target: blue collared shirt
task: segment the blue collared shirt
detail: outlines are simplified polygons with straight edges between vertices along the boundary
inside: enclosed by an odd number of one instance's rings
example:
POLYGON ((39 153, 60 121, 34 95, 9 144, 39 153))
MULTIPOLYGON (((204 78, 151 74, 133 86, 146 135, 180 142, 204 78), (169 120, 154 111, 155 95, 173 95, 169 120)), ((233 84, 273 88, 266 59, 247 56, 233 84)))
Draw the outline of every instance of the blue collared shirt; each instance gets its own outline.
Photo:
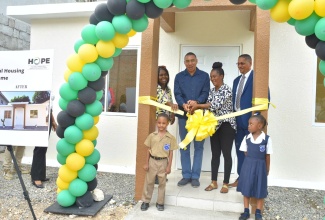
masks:
POLYGON ((195 100, 199 102, 200 103, 206 103, 209 94, 210 86, 210 81, 208 73, 205 72, 197 68, 196 69, 195 73, 191 76, 185 68, 185 70, 178 73, 175 78, 174 87, 174 94, 176 101, 179 106, 179 109, 183 110, 183 104, 190 100, 195 100))

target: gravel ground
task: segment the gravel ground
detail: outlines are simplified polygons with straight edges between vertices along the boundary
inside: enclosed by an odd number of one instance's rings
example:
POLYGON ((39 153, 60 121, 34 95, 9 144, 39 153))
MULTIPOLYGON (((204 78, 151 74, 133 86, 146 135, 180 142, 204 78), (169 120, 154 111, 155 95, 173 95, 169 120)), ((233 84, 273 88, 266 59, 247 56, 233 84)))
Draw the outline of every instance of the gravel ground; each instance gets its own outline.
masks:
MULTIPOLYGON (((325 220, 325 206, 324 201, 325 191, 277 187, 269 187, 269 195, 265 202, 264 219, 269 220, 279 219, 296 220, 325 220)), ((98 172, 97 176, 98 182, 98 188, 102 190, 105 194, 111 194, 115 203, 108 202, 92 219, 104 219, 119 220, 124 218, 136 203, 133 199, 134 195, 134 185, 135 179, 133 175, 98 172)), ((58 168, 47 167, 47 176, 51 180, 45 183, 45 189, 38 189, 32 185, 28 174, 23 175, 24 182, 30 198, 37 219, 52 220, 56 219, 60 220, 69 219, 90 219, 90 217, 72 216, 44 213, 43 210, 53 204, 56 200, 56 185, 55 181, 57 177, 58 168)), ((0 219, 11 220, 18 220, 33 219, 27 202, 24 198, 22 189, 18 178, 9 181, 0 176, 0 219)))

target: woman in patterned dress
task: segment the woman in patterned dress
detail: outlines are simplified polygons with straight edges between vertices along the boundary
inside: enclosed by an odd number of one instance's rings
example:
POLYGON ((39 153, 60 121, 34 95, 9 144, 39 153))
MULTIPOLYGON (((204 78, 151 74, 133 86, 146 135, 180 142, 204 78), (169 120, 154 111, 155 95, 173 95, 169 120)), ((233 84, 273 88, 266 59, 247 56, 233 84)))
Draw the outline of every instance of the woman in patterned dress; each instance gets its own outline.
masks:
MULTIPOLYGON (((212 155, 211 164, 211 184, 204 189, 207 191, 211 191, 218 188, 217 180, 220 161, 221 151, 224 158, 224 176, 223 185, 220 191, 222 193, 228 193, 228 187, 230 175, 232 167, 232 161, 231 152, 236 130, 236 122, 234 117, 225 119, 219 120, 216 129, 216 131, 210 139, 212 155)), ((224 76, 224 71, 222 68, 222 63, 218 62, 215 62, 212 67, 210 74, 210 79, 214 86, 210 91, 207 103, 199 104, 194 101, 190 101, 191 111, 192 113, 197 109, 207 109, 211 111, 215 116, 220 116, 231 113, 233 112, 232 97, 232 91, 230 87, 223 82, 224 76)))

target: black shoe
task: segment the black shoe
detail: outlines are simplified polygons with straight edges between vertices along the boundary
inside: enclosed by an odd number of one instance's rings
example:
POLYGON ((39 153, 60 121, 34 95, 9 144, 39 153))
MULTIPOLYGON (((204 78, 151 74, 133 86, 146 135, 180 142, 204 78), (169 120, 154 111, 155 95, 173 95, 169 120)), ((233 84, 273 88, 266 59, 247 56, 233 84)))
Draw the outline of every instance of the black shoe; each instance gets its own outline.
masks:
POLYGON ((149 207, 149 203, 147 203, 143 202, 141 206, 141 210, 144 211, 148 210, 149 207))
POLYGON ((261 214, 257 213, 259 214, 255 214, 255 220, 262 220, 263 219, 261 214))
POLYGON ((160 211, 164 211, 164 205, 162 204, 163 205, 156 203, 157 210, 160 211))
POLYGON ((243 214, 242 212, 239 218, 239 220, 245 220, 249 219, 250 215, 249 213, 245 212, 243 214))
POLYGON ((43 182, 49 181, 51 179, 48 178, 43 179, 45 180, 40 180, 43 182))
POLYGON ((178 186, 184 186, 192 181, 190 180, 192 179, 183 178, 178 182, 178 186))
POLYGON ((32 181, 32 184, 37 188, 44 188, 44 187, 43 183, 39 184, 36 184, 35 181, 32 181))

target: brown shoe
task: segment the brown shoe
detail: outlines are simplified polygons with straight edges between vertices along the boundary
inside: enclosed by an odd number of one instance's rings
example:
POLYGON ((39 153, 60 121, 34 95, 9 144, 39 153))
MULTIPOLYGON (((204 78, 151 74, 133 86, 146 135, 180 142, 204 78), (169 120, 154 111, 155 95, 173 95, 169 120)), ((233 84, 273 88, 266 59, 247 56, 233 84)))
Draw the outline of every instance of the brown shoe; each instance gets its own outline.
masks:
POLYGON ((228 185, 224 183, 220 191, 220 193, 228 193, 228 185))
POLYGON ((236 181, 230 184, 228 184, 228 187, 231 187, 229 188, 233 187, 237 187, 238 183, 238 179, 236 179, 236 181))
POLYGON ((218 185, 214 185, 212 182, 210 185, 205 188, 205 191, 211 191, 218 188, 218 185))

